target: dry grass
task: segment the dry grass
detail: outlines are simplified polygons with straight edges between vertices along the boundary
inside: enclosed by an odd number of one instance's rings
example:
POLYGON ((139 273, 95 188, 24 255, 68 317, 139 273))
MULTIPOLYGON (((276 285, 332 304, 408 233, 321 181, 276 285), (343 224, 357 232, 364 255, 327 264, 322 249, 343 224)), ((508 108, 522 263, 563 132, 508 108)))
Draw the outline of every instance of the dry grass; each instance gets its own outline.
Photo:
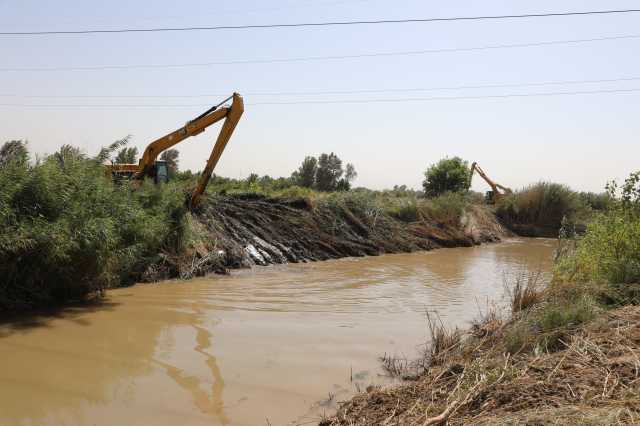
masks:
POLYGON ((409 375, 412 369, 412 364, 407 357, 391 356, 393 355, 385 353, 380 359, 381 365, 383 369, 389 376, 394 377, 404 377, 409 375))
POLYGON ((429 366, 434 365, 438 365, 444 362, 451 352, 456 350, 459 346, 462 340, 462 332, 457 329, 451 330, 447 329, 439 316, 435 313, 429 313, 427 310, 425 314, 427 322, 429 335, 430 339, 426 347, 424 355, 425 365, 429 366))
POLYGON ((511 312, 514 315, 522 311, 527 310, 541 302, 544 298, 544 290, 541 278, 541 274, 539 272, 526 274, 522 273, 517 275, 513 285, 509 285, 506 279, 504 285, 506 293, 509 299, 511 312))
POLYGON ((640 422, 640 307, 629 306, 600 315, 600 319, 578 329, 567 338, 562 349, 551 353, 521 353, 513 356, 506 353, 501 343, 504 332, 512 325, 507 325, 492 335, 477 337, 472 335, 441 359, 441 364, 431 366, 419 380, 397 387, 374 389, 342 405, 335 417, 323 421, 322 425, 392 425, 481 424, 486 425, 509 424, 586 424, 590 425, 629 424, 640 422))

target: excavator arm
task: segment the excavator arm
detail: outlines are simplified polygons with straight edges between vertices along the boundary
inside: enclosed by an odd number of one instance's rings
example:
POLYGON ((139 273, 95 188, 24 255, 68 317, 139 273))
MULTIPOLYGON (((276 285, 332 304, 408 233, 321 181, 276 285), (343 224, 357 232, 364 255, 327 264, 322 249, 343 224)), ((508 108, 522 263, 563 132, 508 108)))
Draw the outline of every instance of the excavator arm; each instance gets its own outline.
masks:
POLYGON ((217 105, 212 107, 180 128, 154 141, 147 146, 138 164, 114 164, 107 166, 106 172, 115 177, 124 176, 141 179, 147 176, 156 176, 156 160, 161 153, 188 138, 202 133, 206 128, 223 119, 225 120, 212 151, 196 187, 189 197, 188 202, 191 208, 195 208, 199 202, 211 177, 212 173, 236 127, 244 111, 243 99, 237 92, 217 105), (231 106, 221 106, 231 99, 231 106))
POLYGON ((487 183, 491 188, 493 194, 493 198, 497 199, 505 195, 509 195, 513 192, 510 188, 503 186, 495 182, 489 178, 478 164, 475 161, 472 165, 470 174, 469 185, 470 187, 474 172, 477 172, 487 183))
POLYGON ((231 107, 227 109, 225 114, 226 118, 210 156, 201 175, 197 186, 191 196, 190 203, 190 207, 194 208, 199 204, 201 197, 205 190, 214 169, 232 134, 244 111, 244 106, 242 97, 234 93, 231 107))
POLYGON ((226 117, 225 126, 229 119, 232 114, 236 120, 232 127, 231 132, 232 132, 244 109, 242 97, 239 94, 235 93, 217 105, 204 112, 203 114, 188 122, 182 127, 154 141, 147 146, 139 163, 136 178, 141 178, 149 174, 153 167, 157 158, 161 153, 188 138, 202 133, 206 128, 226 117), (219 107, 223 104, 230 99, 233 99, 231 107, 219 107))

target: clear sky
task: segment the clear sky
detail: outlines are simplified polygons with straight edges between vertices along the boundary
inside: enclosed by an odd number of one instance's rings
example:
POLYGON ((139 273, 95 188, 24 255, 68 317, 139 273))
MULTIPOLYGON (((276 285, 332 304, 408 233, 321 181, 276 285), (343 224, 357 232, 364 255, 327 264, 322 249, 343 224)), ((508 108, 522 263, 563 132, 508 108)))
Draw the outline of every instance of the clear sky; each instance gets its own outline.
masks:
MULTIPOLYGON (((559 181, 581 190, 602 190, 606 181, 640 169, 640 92, 375 103, 264 105, 271 102, 322 101, 451 97, 627 89, 640 89, 640 80, 562 85, 346 94, 277 95, 272 92, 312 92, 409 89, 631 78, 640 77, 640 38, 557 45, 360 58, 139 69, 9 71, 5 68, 40 68, 203 63, 460 48, 640 34, 640 14, 490 21, 397 24, 364 26, 68 36, 0 37, 0 140, 27 139, 33 152, 50 153, 67 142, 91 152, 129 133, 141 151, 152 140, 174 129, 236 90, 245 96, 246 112, 215 172, 230 177, 245 177, 251 172, 287 177, 305 156, 332 151, 356 166, 359 176, 355 184, 379 189, 401 183, 418 189, 425 167, 443 157, 457 155, 480 164, 498 182, 515 188, 540 180, 559 181)), ((640 5, 634 0, 441 1, 407 0, 291 0, 218 2, 199 0, 141 2, 114 0, 108 2, 69 0, 52 2, 0 0, 0 28, 4 31, 285 23, 335 20, 393 19, 634 8, 640 5)), ((202 169, 218 129, 212 129, 179 145, 182 168, 202 169)), ((487 189, 478 179, 473 188, 487 189)))

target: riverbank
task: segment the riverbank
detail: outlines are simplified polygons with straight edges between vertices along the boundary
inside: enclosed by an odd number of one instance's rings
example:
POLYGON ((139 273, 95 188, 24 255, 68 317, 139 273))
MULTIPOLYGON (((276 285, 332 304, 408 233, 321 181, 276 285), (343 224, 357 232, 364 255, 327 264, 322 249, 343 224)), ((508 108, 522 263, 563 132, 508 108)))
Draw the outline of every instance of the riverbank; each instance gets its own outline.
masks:
POLYGON ((389 253, 403 253, 447 247, 466 247, 496 241, 512 234, 497 221, 494 214, 483 204, 464 201, 457 211, 436 212, 428 217, 420 217, 413 220, 401 220, 391 214, 369 194, 336 194, 320 199, 296 198, 274 198, 257 194, 214 195, 205 200, 200 209, 190 217, 191 237, 189 246, 180 255, 163 257, 160 263, 152 264, 143 276, 145 282, 178 277, 183 279, 214 272, 223 273, 229 270, 253 266, 326 260, 347 257, 374 256, 389 253))
POLYGON ((0 312, 18 313, 80 301, 109 289, 136 283, 178 278, 183 279, 258 265, 302 262, 433 249, 441 247, 464 247, 497 240, 508 234, 485 204, 468 194, 448 194, 426 199, 408 193, 362 190, 329 193, 311 192, 293 187, 282 193, 261 194, 256 192, 227 194, 209 193, 197 211, 188 211, 184 202, 187 184, 180 181, 158 186, 147 182, 136 188, 130 185, 115 185, 104 179, 102 168, 89 160, 61 164, 50 159, 33 170, 18 167, 3 169, 2 178, 7 184, 0 195, 7 208, 0 211, 0 221, 5 224, 5 232, 0 235, 0 274, 4 279, 0 286, 0 312))
POLYGON ((625 182, 619 196, 615 184, 610 185, 609 204, 604 211, 593 216, 582 236, 572 232, 561 232, 551 283, 542 286, 535 275, 524 277, 506 286, 509 308, 489 310, 466 331, 450 330, 436 320, 428 318, 430 337, 424 355, 415 366, 415 375, 404 374, 405 365, 392 359, 383 359, 388 370, 411 380, 395 388, 372 388, 344 403, 333 418, 322 420, 321 425, 417 424, 428 425, 451 424, 539 424, 588 425, 636 424, 640 413, 640 249, 640 173, 634 173, 625 182))
POLYGON ((430 354, 430 365, 424 374, 401 386, 382 389, 372 388, 342 405, 335 417, 321 421, 321 425, 421 424, 426 425, 451 424, 501 425, 506 424, 566 425, 583 424, 594 425, 635 424, 640 414, 640 306, 627 306, 608 312, 602 313, 586 325, 576 328, 562 338, 562 349, 557 351, 510 351, 508 337, 519 321, 503 324, 495 318, 490 318, 470 330, 463 341, 449 335, 449 347, 443 347, 430 354))

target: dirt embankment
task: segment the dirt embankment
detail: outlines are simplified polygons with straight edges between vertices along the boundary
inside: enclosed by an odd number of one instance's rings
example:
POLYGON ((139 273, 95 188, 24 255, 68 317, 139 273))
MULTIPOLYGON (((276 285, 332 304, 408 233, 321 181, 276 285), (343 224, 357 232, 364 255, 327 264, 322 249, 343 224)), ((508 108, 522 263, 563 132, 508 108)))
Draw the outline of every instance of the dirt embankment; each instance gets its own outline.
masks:
POLYGON ((424 373, 403 385, 387 388, 371 388, 343 404, 335 417, 321 421, 321 426, 361 425, 579 425, 637 424, 640 417, 640 306, 629 306, 607 313, 563 338, 563 349, 550 353, 517 353, 510 356, 501 349, 504 335, 499 328, 485 327, 476 328, 467 340, 432 364, 424 373))
POLYGON ((495 220, 494 215, 481 205, 469 205, 460 219, 453 223, 439 223, 435 221, 421 221, 406 223, 392 217, 380 210, 345 201, 338 203, 313 203, 304 199, 276 199, 255 195, 237 195, 233 196, 217 196, 207 199, 191 219, 193 248, 178 259, 166 259, 147 273, 147 280, 169 277, 187 278, 196 275, 258 265, 325 260, 346 257, 429 250, 441 247, 471 246, 485 242, 498 241, 509 232, 495 220))

